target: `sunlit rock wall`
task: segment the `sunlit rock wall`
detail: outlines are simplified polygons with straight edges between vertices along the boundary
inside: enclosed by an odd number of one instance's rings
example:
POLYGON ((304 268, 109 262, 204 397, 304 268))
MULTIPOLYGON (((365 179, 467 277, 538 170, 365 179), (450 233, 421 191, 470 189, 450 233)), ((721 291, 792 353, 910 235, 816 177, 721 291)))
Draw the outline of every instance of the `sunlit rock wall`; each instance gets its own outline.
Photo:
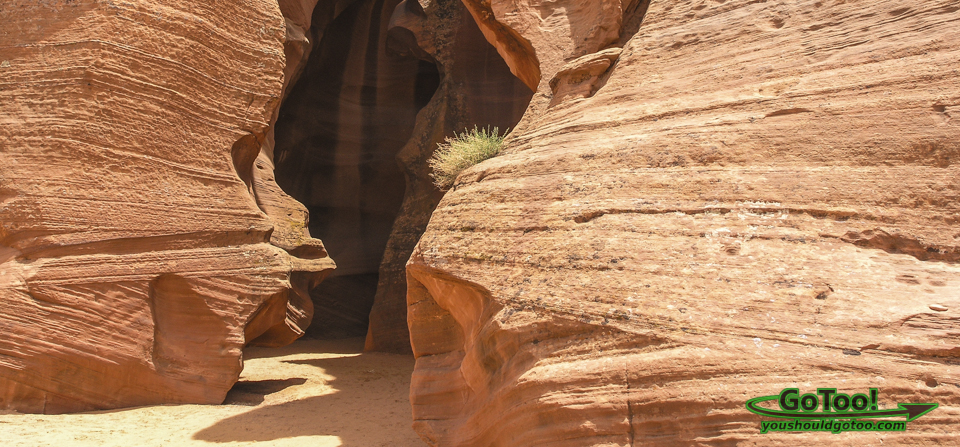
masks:
POLYGON ((334 267, 320 244, 305 231, 302 208, 274 188, 268 168, 254 165, 279 102, 284 79, 286 26, 276 1, 194 1, 64 1, 0 3, 0 262, 0 407, 50 413, 163 403, 219 403, 240 374, 242 346, 262 336, 263 344, 285 344, 303 333, 311 309, 297 305, 301 292, 334 267))
MULTIPOLYGON (((814 445, 844 443, 917 445, 956 444, 960 399, 960 195, 960 83, 960 7, 952 1, 659 1, 621 6, 620 33, 576 31, 587 13, 550 2, 494 2, 486 3, 488 41, 527 40, 502 51, 522 60, 527 43, 540 61, 539 90, 518 131, 509 140, 506 154, 469 169, 440 203, 407 267, 409 325, 417 363, 411 392, 416 429, 430 445, 488 446, 687 445, 814 445), (941 406, 898 433, 759 434, 759 417, 743 408, 748 398, 778 393, 785 386, 812 393, 818 386, 852 394, 879 387, 882 408, 896 408, 896 403, 935 402, 941 406), (555 31, 570 41, 548 38, 555 31)), ((515 72, 532 73, 513 61, 515 72)))

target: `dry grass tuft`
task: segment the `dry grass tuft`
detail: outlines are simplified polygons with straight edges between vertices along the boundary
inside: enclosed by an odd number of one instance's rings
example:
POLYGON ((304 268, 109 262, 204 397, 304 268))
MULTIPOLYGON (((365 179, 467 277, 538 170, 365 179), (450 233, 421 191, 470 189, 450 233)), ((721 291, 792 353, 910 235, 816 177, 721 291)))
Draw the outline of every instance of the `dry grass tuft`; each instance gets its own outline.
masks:
POLYGON ((429 164, 433 171, 432 176, 437 187, 442 190, 446 190, 453 186, 455 180, 460 173, 466 169, 499 154, 507 131, 498 136, 499 129, 495 127, 491 130, 489 128, 479 129, 475 126, 473 130, 466 130, 462 133, 446 139, 444 143, 438 144, 438 148, 430 159, 429 164))

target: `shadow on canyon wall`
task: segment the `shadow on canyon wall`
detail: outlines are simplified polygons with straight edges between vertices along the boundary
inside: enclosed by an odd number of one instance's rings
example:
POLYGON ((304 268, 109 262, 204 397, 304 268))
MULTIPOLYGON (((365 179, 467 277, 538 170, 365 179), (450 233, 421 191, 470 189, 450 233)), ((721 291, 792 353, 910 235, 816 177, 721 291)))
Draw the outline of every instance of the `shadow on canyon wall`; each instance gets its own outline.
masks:
POLYGON ((516 78, 459 1, 439 1, 424 11, 417 2, 394 0, 357 0, 330 21, 323 18, 328 9, 317 7, 311 32, 315 44, 304 69, 280 110, 276 126, 275 158, 277 183, 310 210, 309 234, 322 240, 337 269, 310 292, 315 307, 314 322, 307 331, 313 337, 338 338, 368 335, 367 350, 410 352, 406 322, 404 266, 442 195, 433 184, 427 162, 439 142, 466 128, 496 126, 503 130, 517 124, 534 93, 516 78))

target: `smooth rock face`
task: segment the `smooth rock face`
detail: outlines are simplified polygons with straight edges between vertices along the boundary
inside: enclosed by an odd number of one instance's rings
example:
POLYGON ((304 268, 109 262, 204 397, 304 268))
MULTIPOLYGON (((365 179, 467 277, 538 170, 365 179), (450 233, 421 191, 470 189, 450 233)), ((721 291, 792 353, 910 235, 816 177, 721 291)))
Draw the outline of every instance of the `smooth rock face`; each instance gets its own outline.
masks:
POLYGON ((0 408, 50 413, 163 403, 219 403, 240 374, 242 346, 256 339, 267 345, 283 344, 302 334, 311 317, 302 292, 334 267, 320 244, 305 231, 305 211, 276 188, 270 169, 258 158, 283 88, 285 21, 276 2, 256 0, 239 3, 230 1, 99 2, 89 1, 6 2, 0 6, 0 123, 0 408))
MULTIPOLYGON (((743 408, 747 398, 776 394, 785 386, 812 393, 818 386, 848 393, 879 387, 881 408, 896 408, 896 403, 937 402, 941 407, 909 424, 905 433, 844 433, 844 444, 953 445, 960 442, 960 8, 952 1, 662 1, 623 10, 620 57, 585 90, 553 103, 548 83, 567 64, 583 56, 571 42, 549 54, 562 54, 553 69, 542 66, 540 89, 523 122, 530 123, 511 137, 506 154, 469 169, 441 201, 407 267, 409 331, 418 363, 412 380, 415 428, 430 445, 551 445, 551 446, 748 444, 822 445, 836 442, 838 434, 759 434, 759 418, 743 408), (646 11, 642 24, 629 11, 646 11)), ((502 21, 525 21, 524 8, 543 7, 557 23, 580 23, 546 2, 491 2, 502 21)), ((538 49, 549 44, 538 37, 550 30, 511 27, 538 49)))

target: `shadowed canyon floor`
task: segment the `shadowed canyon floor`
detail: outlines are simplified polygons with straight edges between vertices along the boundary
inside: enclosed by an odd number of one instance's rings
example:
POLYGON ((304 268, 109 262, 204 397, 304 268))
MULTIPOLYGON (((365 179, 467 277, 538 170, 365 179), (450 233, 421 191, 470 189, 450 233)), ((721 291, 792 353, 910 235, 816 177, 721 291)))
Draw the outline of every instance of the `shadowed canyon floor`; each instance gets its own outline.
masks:
POLYGON ((214 446, 357 446, 423 446, 410 425, 409 383, 414 361, 412 356, 362 352, 363 339, 331 340, 302 339, 281 349, 249 348, 245 354, 245 366, 239 382, 230 392, 224 405, 185 405, 155 406, 67 415, 36 415, 0 414, 0 437, 4 446, 214 446))

